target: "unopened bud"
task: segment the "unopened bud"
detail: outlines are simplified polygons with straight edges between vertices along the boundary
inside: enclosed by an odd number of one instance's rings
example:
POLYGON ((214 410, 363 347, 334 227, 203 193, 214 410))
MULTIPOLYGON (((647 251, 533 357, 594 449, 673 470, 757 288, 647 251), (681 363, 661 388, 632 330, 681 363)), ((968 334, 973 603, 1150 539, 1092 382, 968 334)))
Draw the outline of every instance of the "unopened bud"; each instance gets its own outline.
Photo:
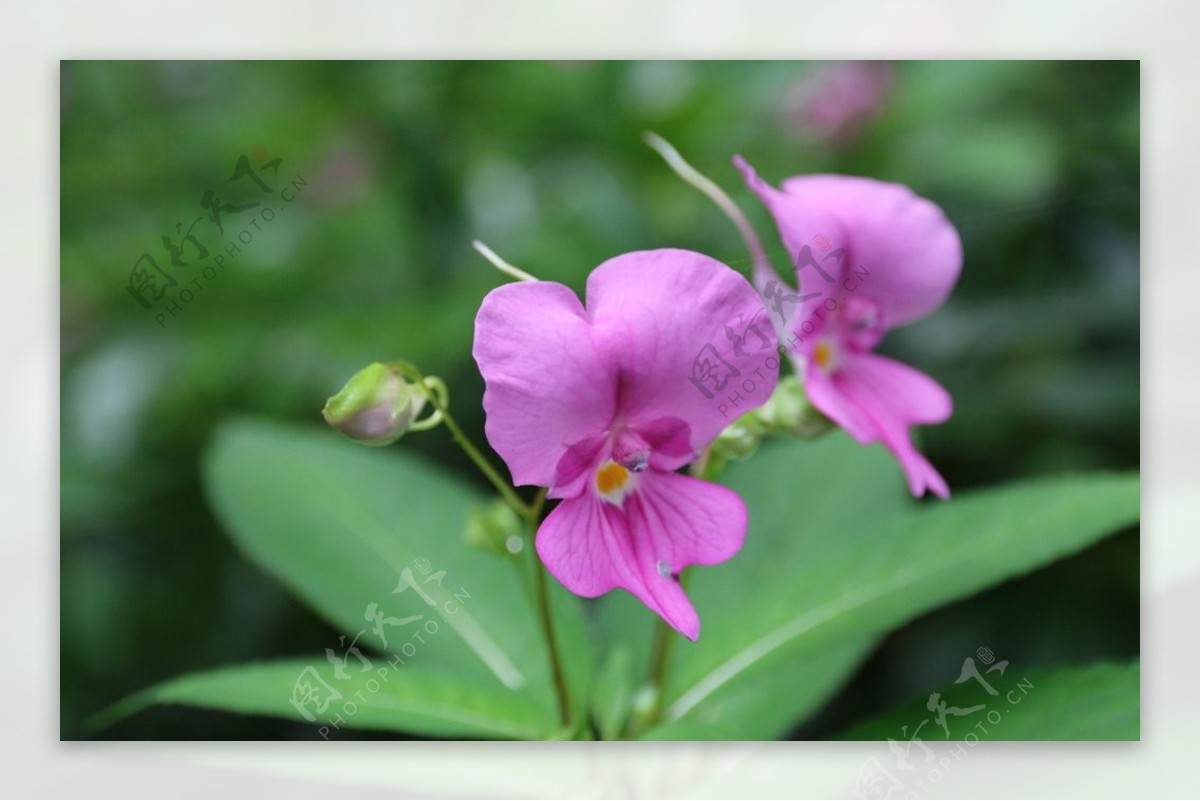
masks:
POLYGON ((808 399, 801 381, 795 375, 788 375, 780 380, 773 394, 765 404, 752 412, 768 434, 787 435, 802 438, 815 438, 833 429, 834 425, 818 410, 814 407, 808 399))
POLYGON ((719 434, 712 447, 715 452, 724 458, 735 461, 743 460, 755 452, 762 438, 764 430, 753 410, 741 416, 719 434))
POLYGON ((515 556, 524 549, 525 540, 522 536, 521 520, 507 502, 497 499, 487 506, 472 508, 468 513, 465 535, 468 544, 502 556, 515 556))
POLYGON ((647 684, 642 686, 636 693, 633 699, 631 729, 636 732, 647 728, 653 724, 658 712, 661 696, 661 690, 656 686, 647 684))
POLYGON ((354 440, 372 446, 381 446, 393 443, 413 426, 427 399, 423 387, 406 380, 393 365, 376 362, 362 369, 349 380, 342 390, 327 401, 322 413, 326 422, 354 440))

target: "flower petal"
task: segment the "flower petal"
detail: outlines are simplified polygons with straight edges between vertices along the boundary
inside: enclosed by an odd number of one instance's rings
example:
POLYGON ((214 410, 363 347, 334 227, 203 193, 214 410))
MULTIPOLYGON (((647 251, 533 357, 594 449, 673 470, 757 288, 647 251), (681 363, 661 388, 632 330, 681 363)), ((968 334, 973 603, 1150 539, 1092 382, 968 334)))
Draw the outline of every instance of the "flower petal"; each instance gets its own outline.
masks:
POLYGON ((648 442, 652 451, 650 465, 660 471, 671 472, 695 460, 699 455, 691 446, 690 430, 687 424, 678 418, 668 417, 642 425, 639 434, 648 442))
POLYGON ((647 544, 656 564, 663 562, 672 574, 677 574, 690 564, 711 565, 727 561, 741 550, 747 525, 748 514, 745 504, 736 492, 723 486, 676 473, 654 472, 639 487, 638 491, 630 496, 626 509, 633 535, 647 544))
POLYGON ((610 360, 604 358, 591 338, 586 313, 574 293, 564 285, 548 282, 521 282, 502 285, 487 295, 477 316, 473 354, 487 385, 482 402, 486 413, 485 431, 488 441, 509 467, 515 485, 553 486, 558 463, 569 447, 606 431, 616 410, 616 369, 610 360))
POLYGON ((806 370, 806 390, 813 405, 862 443, 881 442, 897 457, 907 477, 911 493, 919 498, 928 489, 944 499, 949 495, 948 487, 939 473, 913 446, 909 431, 910 425, 942 423, 952 414, 952 400, 946 390, 930 377, 899 362, 869 353, 859 353, 847 358, 832 375, 810 362, 806 370))
POLYGON ((756 192, 771 212, 799 274, 804 293, 828 288, 824 296, 845 293, 844 281, 852 272, 865 273, 856 283, 855 294, 876 301, 882 308, 885 324, 889 329, 923 317, 942 304, 959 277, 962 261, 962 246, 958 233, 937 205, 919 196, 903 185, 844 175, 812 175, 784 179, 781 192, 764 183, 749 165, 737 158, 749 187, 756 192), (799 256, 807 247, 833 282, 828 284, 799 256), (826 243, 830 253, 844 247, 841 260, 823 261, 826 243))
POLYGON ((666 249, 626 254, 607 261, 593 272, 587 283, 587 307, 593 323, 593 336, 603 352, 619 355, 619 413, 635 430, 656 425, 664 418, 677 418, 689 427, 691 449, 699 451, 740 414, 767 401, 779 378, 775 335, 760 298, 745 278, 721 263, 695 252, 666 249))
POLYGON ((745 505, 735 493, 721 486, 670 473, 650 471, 643 476, 637 491, 627 497, 623 508, 603 501, 590 493, 561 502, 543 522, 536 537, 537 552, 549 571, 569 590, 585 597, 596 597, 616 588, 624 588, 692 641, 699 637, 699 618, 678 581, 678 572, 690 564, 714 564, 731 558, 742 546, 747 520, 745 505))

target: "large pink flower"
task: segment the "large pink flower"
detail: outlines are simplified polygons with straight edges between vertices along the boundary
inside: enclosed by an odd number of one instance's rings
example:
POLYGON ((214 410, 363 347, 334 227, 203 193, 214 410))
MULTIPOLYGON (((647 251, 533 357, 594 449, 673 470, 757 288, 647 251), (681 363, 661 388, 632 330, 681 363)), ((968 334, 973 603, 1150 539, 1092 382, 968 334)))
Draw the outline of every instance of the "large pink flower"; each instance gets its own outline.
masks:
POLYGON ((734 270, 700 254, 677 249, 625 254, 603 263, 588 277, 586 308, 569 288, 552 282, 517 282, 498 287, 485 298, 477 318, 473 353, 487 384, 484 399, 487 439, 507 464, 516 484, 550 487, 549 497, 563 499, 542 523, 536 538, 537 552, 548 569, 569 591, 594 598, 615 588, 625 588, 691 640, 699 635, 699 618, 678 582, 678 573, 689 564, 715 564, 731 558, 742 546, 748 515, 742 500, 729 489, 673 472, 692 461, 735 416, 768 400, 777 381, 776 339, 754 288, 734 270))
POLYGON ((862 443, 881 442, 898 458, 914 496, 921 496, 927 489, 944 498, 950 494, 943 477, 911 444, 910 426, 945 422, 953 411, 950 395, 933 379, 903 364, 872 353, 886 331, 928 315, 943 303, 958 278, 963 257, 960 238, 939 207, 901 185, 842 175, 814 175, 786 179, 778 190, 765 183, 739 156, 734 161, 773 216, 798 274, 799 292, 784 291, 760 267, 756 280, 768 301, 783 343, 793 355, 812 404, 862 443))

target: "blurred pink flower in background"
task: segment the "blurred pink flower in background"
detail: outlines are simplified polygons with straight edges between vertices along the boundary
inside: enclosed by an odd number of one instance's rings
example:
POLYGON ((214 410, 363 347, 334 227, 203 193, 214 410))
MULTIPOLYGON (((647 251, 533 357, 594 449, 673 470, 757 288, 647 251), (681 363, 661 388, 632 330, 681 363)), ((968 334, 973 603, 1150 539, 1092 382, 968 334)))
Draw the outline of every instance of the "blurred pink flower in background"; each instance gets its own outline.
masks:
POLYGON ((818 67, 796 83, 786 99, 784 112, 787 127, 807 138, 819 140, 834 148, 849 144, 867 124, 877 117, 894 83, 895 77, 894 67, 887 61, 853 61, 828 64, 818 67))
POLYGON ((932 378, 899 362, 873 353, 887 331, 927 316, 943 304, 960 275, 963 249, 958 233, 938 206, 901 185, 846 175, 809 175, 784 179, 779 190, 764 182, 743 159, 734 158, 746 181, 770 211, 796 270, 798 294, 780 290, 773 271, 756 260, 756 282, 775 306, 780 343, 789 350, 812 404, 861 443, 882 442, 899 460, 915 497, 928 490, 945 499, 950 492, 941 474, 913 447, 910 426, 945 422, 952 412, 952 397, 932 378))
POLYGON ((373 177, 379 173, 380 169, 376 145, 369 137, 356 135, 343 135, 324 149, 320 154, 314 181, 323 190, 308 201, 323 210, 334 210, 355 205, 366 199, 372 191, 373 177))

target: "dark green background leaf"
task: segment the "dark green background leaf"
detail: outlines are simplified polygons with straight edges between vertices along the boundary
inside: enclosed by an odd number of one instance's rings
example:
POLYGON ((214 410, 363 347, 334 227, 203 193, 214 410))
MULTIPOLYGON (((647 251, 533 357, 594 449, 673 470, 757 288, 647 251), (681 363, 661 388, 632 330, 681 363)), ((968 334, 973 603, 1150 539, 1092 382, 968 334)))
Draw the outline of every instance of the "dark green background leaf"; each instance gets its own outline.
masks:
POLYGON ((1010 664, 1002 676, 985 673, 982 663, 976 667, 998 695, 993 697, 978 683, 969 677, 964 683, 951 683, 942 688, 931 712, 928 695, 873 720, 854 726, 840 737, 847 740, 901 739, 904 726, 910 734, 927 718, 931 723, 921 728, 920 738, 932 742, 949 739, 961 741, 967 731, 982 740, 1136 740, 1140 739, 1140 664, 1132 663, 1027 670, 1010 664), (939 728, 933 718, 939 702, 947 704, 946 729, 939 728), (961 714, 981 704, 985 708, 961 714), (948 711, 956 706, 960 714, 948 711))

